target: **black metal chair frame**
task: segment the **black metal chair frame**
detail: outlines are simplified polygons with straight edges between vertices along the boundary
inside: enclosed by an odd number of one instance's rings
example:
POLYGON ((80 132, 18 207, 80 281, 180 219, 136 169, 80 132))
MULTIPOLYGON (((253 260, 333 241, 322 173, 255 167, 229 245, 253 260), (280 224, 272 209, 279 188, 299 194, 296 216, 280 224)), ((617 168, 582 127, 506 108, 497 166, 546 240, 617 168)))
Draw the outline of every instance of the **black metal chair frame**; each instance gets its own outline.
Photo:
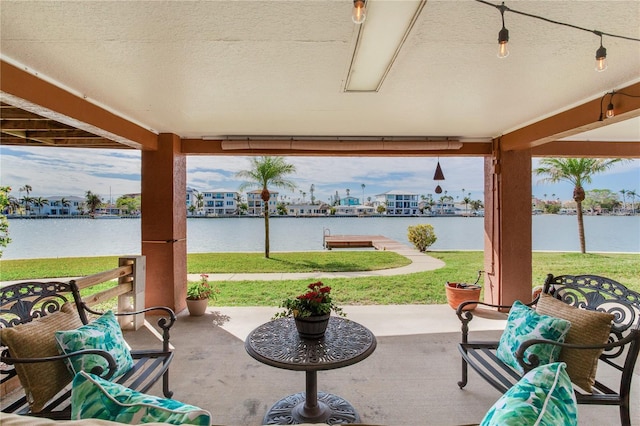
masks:
MULTIPOLYGON (((563 348, 586 349, 604 349, 600 361, 612 367, 620 372, 620 380, 616 390, 600 382, 597 377, 591 395, 574 386, 577 404, 619 405, 621 425, 631 425, 629 408, 631 383, 640 348, 640 294, 628 289, 620 283, 604 277, 592 275, 567 275, 555 276, 548 274, 542 291, 570 305, 584 309, 608 312, 615 316, 607 344, 586 346, 565 344, 541 339, 534 339, 523 342, 516 352, 516 357, 526 372, 538 366, 539 361, 535 355, 525 360, 524 353, 529 346, 540 343, 554 344, 563 348)), ((475 371, 497 390, 504 393, 521 378, 520 374, 504 364, 496 357, 497 341, 486 342, 476 341, 469 341, 469 324, 473 317, 472 311, 462 311, 465 305, 472 303, 500 309, 509 309, 510 306, 489 304, 482 302, 469 301, 461 303, 456 312, 462 324, 462 340, 458 347, 462 357, 462 380, 457 383, 462 390, 468 381, 468 366, 472 367, 475 371)), ((526 305, 531 306, 537 304, 537 299, 526 305)))
MULTIPOLYGON (((73 302, 83 324, 89 324, 89 314, 96 315, 103 314, 87 307, 81 298, 79 290, 74 280, 67 282, 22 282, 0 288, 0 327, 11 327, 29 322, 60 310, 64 303, 73 302)), ((162 348, 151 350, 132 350, 131 354, 134 361, 134 367, 124 375, 118 378, 115 382, 144 393, 162 377, 163 396, 171 398, 173 394, 169 389, 169 367, 174 355, 169 342, 169 332, 176 319, 174 312, 168 307, 150 307, 137 312, 115 313, 116 316, 126 316, 155 311, 161 315, 157 323, 162 331, 162 348)), ((55 419, 69 419, 71 414, 70 398, 71 390, 69 385, 64 392, 47 403, 43 410, 37 413, 31 413, 25 395, 8 404, 2 403, 2 412, 26 414, 55 419)), ((0 361, 10 366, 20 363, 50 362, 71 357, 83 353, 91 353, 103 356, 110 365, 105 373, 98 367, 92 372, 108 379, 115 373, 116 362, 108 352, 100 350, 86 350, 70 354, 44 358, 34 358, 28 359, 12 358, 7 348, 3 348, 0 354, 0 361)), ((17 375, 15 368, 0 369, 0 385, 17 375)))

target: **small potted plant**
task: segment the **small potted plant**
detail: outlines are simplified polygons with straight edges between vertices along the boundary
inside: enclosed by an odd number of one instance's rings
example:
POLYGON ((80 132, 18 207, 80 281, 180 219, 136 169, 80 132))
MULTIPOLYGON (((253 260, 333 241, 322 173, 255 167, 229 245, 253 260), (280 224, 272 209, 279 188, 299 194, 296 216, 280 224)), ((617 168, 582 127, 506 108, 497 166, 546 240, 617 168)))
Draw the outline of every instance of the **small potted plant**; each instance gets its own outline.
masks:
MULTIPOLYGON (((474 284, 455 282, 448 282, 444 285, 448 303, 455 311, 461 303, 467 301, 479 301, 481 289, 481 287, 478 283, 484 271, 478 271, 478 276, 474 284)), ((462 310, 472 310, 476 308, 478 304, 468 304, 462 310)))
POLYGON ((299 334, 302 338, 313 339, 323 337, 326 330, 331 312, 333 312, 340 316, 346 316, 341 308, 333 303, 331 295, 331 287, 325 285, 320 281, 309 284, 306 292, 294 298, 286 298, 280 306, 285 310, 277 313, 273 318, 288 317, 293 317, 299 334))
POLYGON ((219 290, 208 281, 208 275, 204 274, 200 274, 200 281, 189 284, 187 290, 187 295, 186 299, 188 311, 191 316, 202 316, 206 311, 210 299, 216 300, 219 290))

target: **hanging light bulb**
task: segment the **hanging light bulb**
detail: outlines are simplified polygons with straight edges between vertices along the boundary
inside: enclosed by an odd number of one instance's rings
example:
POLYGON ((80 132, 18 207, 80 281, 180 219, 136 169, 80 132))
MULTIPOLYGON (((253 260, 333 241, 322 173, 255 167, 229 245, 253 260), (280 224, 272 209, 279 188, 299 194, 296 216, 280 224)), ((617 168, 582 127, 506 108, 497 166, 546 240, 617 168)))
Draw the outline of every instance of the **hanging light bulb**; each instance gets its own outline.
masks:
POLYGON ((352 12, 352 21, 356 24, 361 24, 365 21, 366 17, 366 9, 364 0, 354 0, 353 2, 354 6, 352 12))
POLYGON ((606 54, 606 48, 603 47, 602 42, 602 36, 600 33, 600 47, 597 49, 595 57, 596 61, 595 70, 599 72, 605 71, 607 67, 606 54))
POLYGON ((614 106, 613 106, 612 102, 610 102, 607 107, 606 116, 607 118, 611 118, 615 116, 614 106))
POLYGON ((499 9, 501 13, 502 21, 502 28, 499 32, 498 38, 499 46, 499 50, 497 56, 501 59, 505 58, 509 55, 508 46, 509 36, 509 32, 506 28, 504 22, 504 11, 507 9, 503 2, 499 9))

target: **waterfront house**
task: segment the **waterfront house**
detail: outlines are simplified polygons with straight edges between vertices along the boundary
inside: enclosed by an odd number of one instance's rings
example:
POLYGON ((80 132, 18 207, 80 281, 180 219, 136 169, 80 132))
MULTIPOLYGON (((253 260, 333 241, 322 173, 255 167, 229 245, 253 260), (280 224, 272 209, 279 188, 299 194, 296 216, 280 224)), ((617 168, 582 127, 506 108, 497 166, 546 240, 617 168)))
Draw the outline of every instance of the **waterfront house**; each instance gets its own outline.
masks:
POLYGON ((80 216, 83 212, 85 202, 85 198, 74 196, 50 196, 52 197, 47 197, 48 203, 41 208, 41 214, 45 216, 80 216))
MULTIPOLYGON (((352 1, 260 2, 260 7, 248 8, 240 1, 154 2, 152 15, 147 2, 43 2, 7 1, 2 3, 0 79, 2 146, 81 147, 91 156, 91 149, 139 149, 142 200, 141 251, 147 258, 146 304, 183 308, 186 283, 186 173, 189 156, 209 156, 213 169, 235 157, 267 155, 315 157, 319 165, 336 157, 375 157, 382 161, 398 159, 398 175, 388 179, 402 179, 402 159, 425 160, 425 183, 433 184, 435 158, 482 157, 484 168, 483 188, 486 216, 484 300, 505 305, 532 294, 532 227, 531 206, 532 160, 543 157, 640 158, 640 95, 638 41, 608 36, 612 34, 636 38, 640 27, 640 1, 545 2, 515 2, 503 13, 514 44, 510 57, 496 59, 500 10, 491 2, 402 1, 408 7, 390 9, 409 14, 396 20, 369 20, 359 26, 351 21, 352 1), (600 47, 610 56, 611 65, 601 73, 594 70, 594 54, 600 47), (371 36, 386 36, 393 30, 400 42, 366 48, 371 36), (553 22, 598 29, 600 37, 562 25, 553 22), (510 12, 513 7, 550 20, 545 22, 510 12), (361 53, 373 52, 366 60, 380 60, 376 66, 361 66, 361 53)), ((401 2, 367 2, 370 17, 386 12, 375 9, 401 2)), ((442 163, 448 184, 454 182, 451 166, 442 163)))
POLYGON ((392 216, 407 216, 420 214, 420 210, 418 204, 418 195, 419 194, 394 190, 395 191, 390 191, 376 195, 376 201, 385 206, 387 215, 392 216))
POLYGON ((324 203, 319 204, 287 204, 286 207, 287 215, 292 216, 326 216, 329 212, 330 206, 324 203))
POLYGON ((202 192, 204 200, 204 214, 207 216, 219 216, 238 215, 238 202, 240 195, 240 193, 226 190, 214 190, 212 191, 204 191, 202 192))
MULTIPOLYGON (((247 214, 251 216, 262 216, 264 208, 264 203, 261 197, 262 190, 254 190, 246 193, 247 197, 247 214)), ((278 192, 269 190, 270 194, 270 198, 268 202, 268 210, 270 215, 277 215, 278 192)))
POLYGON ((339 200, 339 205, 342 206, 355 206, 360 204, 360 200, 358 198, 351 196, 347 196, 342 198, 339 200))

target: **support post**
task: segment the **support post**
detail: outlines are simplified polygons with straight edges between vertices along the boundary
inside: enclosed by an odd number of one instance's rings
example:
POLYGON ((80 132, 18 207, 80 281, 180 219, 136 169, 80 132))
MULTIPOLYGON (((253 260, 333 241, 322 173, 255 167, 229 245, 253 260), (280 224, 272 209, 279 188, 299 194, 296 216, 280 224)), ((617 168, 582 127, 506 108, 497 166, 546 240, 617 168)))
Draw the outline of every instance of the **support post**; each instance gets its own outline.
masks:
POLYGON ((511 305, 516 299, 526 303, 531 302, 532 282, 532 244, 531 187, 532 181, 531 150, 501 151, 499 138, 494 143, 493 156, 485 158, 485 285, 484 300, 489 303, 505 305, 511 305))
POLYGON ((142 151, 142 254, 146 256, 147 270, 145 298, 147 307, 154 306, 167 306, 178 312, 186 308, 186 288, 187 280, 186 271, 186 156, 181 153, 181 138, 174 134, 159 134, 158 139, 158 149, 154 151, 142 151))

